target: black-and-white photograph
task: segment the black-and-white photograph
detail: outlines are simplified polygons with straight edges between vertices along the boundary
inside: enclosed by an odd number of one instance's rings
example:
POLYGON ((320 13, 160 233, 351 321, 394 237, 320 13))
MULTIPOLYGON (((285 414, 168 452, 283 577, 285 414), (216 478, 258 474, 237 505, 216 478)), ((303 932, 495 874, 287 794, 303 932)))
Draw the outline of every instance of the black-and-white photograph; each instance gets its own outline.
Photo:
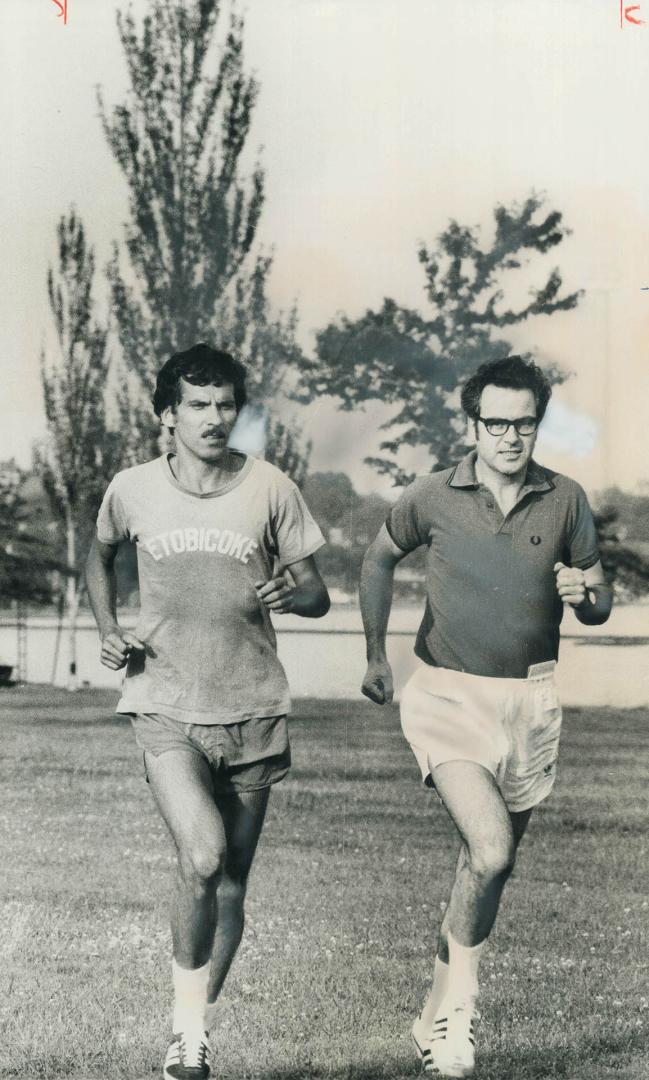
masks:
POLYGON ((0 297, 4 404, 0 438, 0 733, 2 737, 0 989, 3 1076, 24 1080, 404 1080, 416 1076, 486 1080, 645 1080, 649 1072, 649 857, 649 467, 645 450, 649 388, 649 0, 0 0, 5 91, 0 101, 4 267, 0 297))

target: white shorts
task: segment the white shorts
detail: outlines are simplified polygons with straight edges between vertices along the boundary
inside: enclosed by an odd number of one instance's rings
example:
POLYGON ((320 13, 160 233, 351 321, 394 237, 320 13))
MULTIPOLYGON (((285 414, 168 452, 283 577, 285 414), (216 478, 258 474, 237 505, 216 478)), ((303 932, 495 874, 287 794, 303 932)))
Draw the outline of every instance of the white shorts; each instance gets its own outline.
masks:
POLYGON ((562 716, 554 680, 555 661, 530 666, 527 679, 492 678, 421 664, 406 685, 401 698, 401 720, 403 732, 417 760, 425 783, 434 787, 431 773, 438 765, 456 760, 476 762, 493 774, 509 810, 518 812, 529 809, 547 797, 554 785, 562 716))

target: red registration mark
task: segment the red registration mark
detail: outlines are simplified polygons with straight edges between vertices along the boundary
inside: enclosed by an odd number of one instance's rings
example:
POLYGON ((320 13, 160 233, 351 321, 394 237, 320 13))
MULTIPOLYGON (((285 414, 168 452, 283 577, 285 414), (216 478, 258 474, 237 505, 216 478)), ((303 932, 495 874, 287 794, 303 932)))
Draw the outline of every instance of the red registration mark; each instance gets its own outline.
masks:
POLYGON ((58 9, 57 16, 59 18, 63 18, 64 25, 67 25, 68 4, 68 0, 52 0, 58 9))
POLYGON ((624 29, 627 24, 637 27, 645 24, 645 20, 640 17, 641 6, 639 3, 629 4, 624 0, 620 0, 620 29, 624 29))

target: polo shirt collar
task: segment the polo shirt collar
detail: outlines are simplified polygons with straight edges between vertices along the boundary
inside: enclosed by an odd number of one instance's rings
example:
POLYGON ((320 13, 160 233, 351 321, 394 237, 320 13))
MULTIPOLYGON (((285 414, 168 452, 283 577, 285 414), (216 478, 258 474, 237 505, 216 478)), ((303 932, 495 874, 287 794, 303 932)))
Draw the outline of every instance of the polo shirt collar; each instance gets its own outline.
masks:
MULTIPOLYGON (((448 486, 456 488, 479 488, 479 483, 475 474, 476 451, 472 450, 455 466, 448 481, 448 486)), ((537 491, 541 492, 552 490, 554 486, 545 470, 532 459, 528 464, 525 484, 520 493, 521 497, 529 491, 537 491)))

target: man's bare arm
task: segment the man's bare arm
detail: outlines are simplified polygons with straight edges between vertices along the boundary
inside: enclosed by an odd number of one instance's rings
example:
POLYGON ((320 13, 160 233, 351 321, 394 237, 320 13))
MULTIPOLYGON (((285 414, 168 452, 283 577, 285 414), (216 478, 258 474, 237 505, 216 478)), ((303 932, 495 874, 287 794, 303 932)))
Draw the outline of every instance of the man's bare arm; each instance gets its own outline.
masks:
POLYGON ((114 565, 118 544, 106 544, 94 537, 86 563, 85 574, 89 598, 101 640, 101 663, 113 670, 118 670, 126 665, 130 652, 134 649, 144 649, 144 644, 134 635, 120 628, 117 621, 116 606, 116 579, 114 565))
POLYGON ((361 689, 363 694, 378 704, 390 703, 394 693, 392 673, 386 654, 386 640, 389 617, 392 603, 394 570, 399 561, 407 554, 394 544, 384 524, 365 554, 361 573, 360 596, 361 611, 365 635, 368 665, 361 689))
POLYGON ((565 567, 562 563, 556 563, 555 568, 557 589, 564 603, 572 607, 578 620, 586 625, 600 625, 607 621, 611 611, 613 600, 612 589, 605 581, 602 565, 599 559, 597 563, 585 570, 565 567))

